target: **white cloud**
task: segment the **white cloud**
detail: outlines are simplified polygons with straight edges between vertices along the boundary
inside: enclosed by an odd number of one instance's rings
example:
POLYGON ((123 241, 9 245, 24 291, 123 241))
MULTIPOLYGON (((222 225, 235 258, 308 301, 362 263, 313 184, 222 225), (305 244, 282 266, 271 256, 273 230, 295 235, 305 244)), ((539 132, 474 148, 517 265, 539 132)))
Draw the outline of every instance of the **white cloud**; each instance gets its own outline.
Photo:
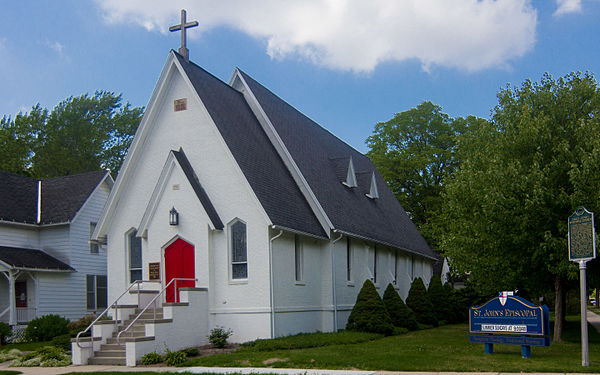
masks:
POLYGON ((56 52, 57 53, 62 56, 63 54, 64 45, 57 41, 53 42, 47 40, 44 42, 44 46, 45 45, 56 52))
POLYGON ((418 60, 426 70, 435 65, 469 71, 475 71, 493 67, 505 67, 512 60, 530 51, 535 43, 537 13, 528 0, 253 0, 179 0, 166 2, 162 0, 97 0, 108 23, 136 23, 150 30, 166 32, 168 26, 179 22, 179 9, 187 8, 188 20, 198 20, 201 26, 187 34, 194 39, 204 31, 220 26, 224 26, 239 30, 255 38, 266 41, 266 52, 274 59, 301 58, 329 68, 362 72, 372 71, 380 62, 418 60))
POLYGON ((572 13, 579 13, 582 11, 582 7, 581 0, 556 0, 557 5, 557 9, 554 13, 555 16, 572 13))

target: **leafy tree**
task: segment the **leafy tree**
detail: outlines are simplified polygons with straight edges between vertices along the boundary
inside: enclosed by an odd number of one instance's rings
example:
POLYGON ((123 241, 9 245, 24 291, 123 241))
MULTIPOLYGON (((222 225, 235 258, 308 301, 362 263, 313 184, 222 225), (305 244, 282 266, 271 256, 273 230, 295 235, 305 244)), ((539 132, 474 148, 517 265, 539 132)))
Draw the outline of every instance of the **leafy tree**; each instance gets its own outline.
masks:
POLYGON ((507 87, 498 94, 499 103, 495 110, 492 123, 483 123, 462 136, 458 144, 458 156, 462 162, 460 168, 446 183, 439 231, 442 249, 459 272, 470 272, 470 280, 482 293, 493 294, 500 290, 524 290, 530 295, 540 295, 552 288, 556 294, 554 340, 561 341, 564 316, 564 297, 568 279, 577 277, 577 267, 567 259, 567 219, 581 204, 596 213, 600 205, 600 93, 596 80, 589 74, 576 73, 557 80, 546 74, 539 83, 525 81, 520 88, 507 87))
POLYGON ((105 91, 98 91, 92 96, 84 95, 69 98, 60 103, 51 111, 42 108, 39 104, 33 107, 29 113, 17 115, 13 121, 5 117, 0 122, 0 169, 15 173, 27 174, 42 178, 66 175, 102 169, 108 169, 116 173, 120 167, 141 118, 143 109, 139 107, 132 108, 129 104, 122 104, 120 95, 105 91))
POLYGON ((406 305, 395 289, 392 284, 388 284, 383 296, 383 302, 394 326, 399 327, 406 328, 410 330, 414 330, 418 329, 417 321, 413 312, 406 305))
POLYGON ((433 245, 434 237, 430 234, 429 225, 430 220, 441 207, 441 193, 443 189, 443 179, 452 174, 458 163, 455 154, 456 136, 468 128, 469 123, 485 121, 474 117, 454 119, 443 113, 441 107, 427 101, 414 108, 397 114, 390 120, 376 124, 373 134, 367 139, 367 144, 370 149, 367 154, 375 165, 415 224, 427 240, 433 245))
POLYGON ((439 324, 433 311, 433 306, 428 297, 427 290, 421 278, 416 278, 412 283, 406 300, 406 304, 415 314, 416 318, 419 323, 436 326, 439 324))
POLYGON ((359 293, 355 304, 347 321, 346 329, 356 331, 379 333, 389 335, 393 333, 394 327, 380 296, 377 292, 373 282, 367 279, 364 283, 359 293))

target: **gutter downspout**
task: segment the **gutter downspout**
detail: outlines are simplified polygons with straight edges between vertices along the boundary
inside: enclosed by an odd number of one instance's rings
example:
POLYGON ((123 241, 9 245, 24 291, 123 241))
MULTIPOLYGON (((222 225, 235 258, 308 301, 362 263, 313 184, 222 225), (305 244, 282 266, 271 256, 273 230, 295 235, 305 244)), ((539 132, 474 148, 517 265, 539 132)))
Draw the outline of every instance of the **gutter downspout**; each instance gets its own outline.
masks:
MULTIPOLYGON (((334 312, 333 316, 334 332, 337 332, 337 308, 336 285, 336 279, 335 266, 334 247, 335 243, 339 241, 344 235, 340 233, 339 237, 331 242, 331 252, 332 274, 332 290, 333 308, 334 312)), ((334 230, 334 234, 338 231, 334 230)))
POLYGON ((39 224, 41 223, 41 219, 42 197, 42 181, 40 180, 39 179, 38 183, 37 212, 36 223, 39 224))
MULTIPOLYGON (((280 230, 278 234, 269 240, 269 260, 270 282, 270 298, 271 310, 270 314, 271 332, 271 338, 275 338, 274 334, 275 334, 274 308, 274 278, 272 257, 273 247, 273 241, 283 235, 283 230, 280 230)), ((272 228, 275 229, 275 227, 273 224, 272 228)))

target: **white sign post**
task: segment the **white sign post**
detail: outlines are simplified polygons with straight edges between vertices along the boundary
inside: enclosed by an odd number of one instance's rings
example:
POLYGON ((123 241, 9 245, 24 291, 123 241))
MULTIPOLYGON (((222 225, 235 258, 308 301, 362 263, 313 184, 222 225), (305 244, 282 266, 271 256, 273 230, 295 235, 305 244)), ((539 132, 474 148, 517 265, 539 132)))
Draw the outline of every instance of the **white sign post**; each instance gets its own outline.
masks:
POLYGON ((578 262, 580 271, 580 287, 581 309, 581 328, 582 350, 582 366, 589 367, 588 329, 587 331, 587 297, 586 274, 586 262, 596 257, 596 240, 594 222, 594 214, 583 207, 579 207, 574 214, 569 217, 568 222, 568 228, 569 260, 578 262))

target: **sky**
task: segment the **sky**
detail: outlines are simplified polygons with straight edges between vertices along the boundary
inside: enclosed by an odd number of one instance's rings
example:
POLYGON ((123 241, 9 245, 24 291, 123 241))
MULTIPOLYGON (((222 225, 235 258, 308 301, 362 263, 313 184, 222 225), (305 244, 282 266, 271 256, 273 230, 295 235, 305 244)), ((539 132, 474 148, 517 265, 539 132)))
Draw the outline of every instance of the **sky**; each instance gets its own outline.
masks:
POLYGON ((397 113, 416 107, 424 101, 431 101, 452 117, 478 116, 489 119, 497 102, 496 94, 508 85, 519 87, 526 78, 538 82, 546 71, 556 78, 574 71, 588 71, 600 77, 600 0, 170 0, 38 0, 20 1, 0 0, 0 117, 29 111, 36 103, 50 109, 69 97, 105 90, 119 94, 133 106, 146 106, 170 50, 180 48, 180 34, 169 32, 168 27, 180 23, 180 10, 186 8, 188 21, 197 20, 200 25, 187 31, 190 60, 227 82, 236 65, 306 115, 361 152, 367 152, 366 138, 371 135, 376 123, 389 120, 397 113))

